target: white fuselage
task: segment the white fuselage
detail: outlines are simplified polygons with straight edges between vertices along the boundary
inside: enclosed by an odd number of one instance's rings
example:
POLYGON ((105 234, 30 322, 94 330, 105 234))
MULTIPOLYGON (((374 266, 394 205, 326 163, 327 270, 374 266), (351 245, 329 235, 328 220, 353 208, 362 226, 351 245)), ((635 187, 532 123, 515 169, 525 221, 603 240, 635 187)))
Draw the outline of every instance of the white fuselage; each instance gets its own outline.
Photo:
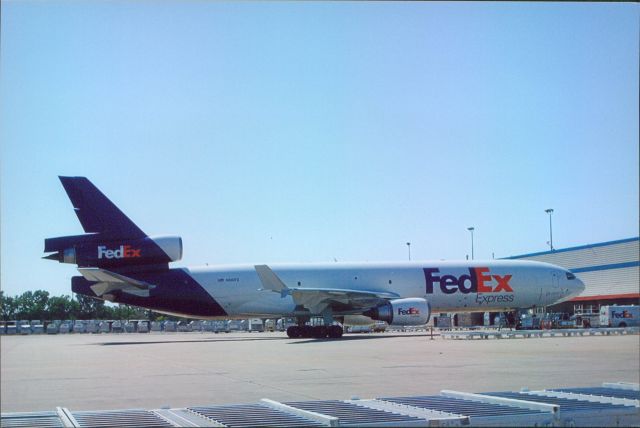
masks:
MULTIPOLYGON (((493 260, 489 261, 433 261, 378 263, 344 263, 268 265, 289 288, 327 288, 396 293, 400 298, 418 297, 426 299, 430 303, 432 312, 463 312, 502 311, 515 308, 525 308, 555 304, 577 295, 584 289, 584 284, 565 269, 546 263, 528 261, 493 260)), ((296 306, 291 295, 283 295, 264 289, 254 265, 189 268, 183 269, 190 275, 218 302, 230 317, 271 316, 292 316, 296 306)))

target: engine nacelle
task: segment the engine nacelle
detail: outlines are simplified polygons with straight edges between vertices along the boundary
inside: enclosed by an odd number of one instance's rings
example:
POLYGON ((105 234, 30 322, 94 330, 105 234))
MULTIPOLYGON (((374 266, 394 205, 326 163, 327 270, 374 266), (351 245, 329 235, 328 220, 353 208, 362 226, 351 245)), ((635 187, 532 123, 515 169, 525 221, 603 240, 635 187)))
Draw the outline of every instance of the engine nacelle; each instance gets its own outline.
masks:
POLYGON ((429 321, 431 310, 429 302, 423 298, 405 298, 392 300, 382 305, 365 312, 362 314, 376 320, 385 321, 391 325, 406 326, 424 325, 429 321))
POLYGON ((182 256, 183 247, 181 238, 177 236, 149 237, 133 240, 105 240, 98 235, 80 235, 80 236, 45 239, 45 251, 57 251, 45 258, 56 260, 62 263, 76 264, 80 267, 114 267, 140 265, 163 264, 180 260, 182 256))
POLYGON ((159 236, 157 237, 153 237, 147 238, 152 240, 156 245, 160 247, 169 258, 171 262, 181 260, 183 255, 183 245, 181 237, 177 236, 159 236))

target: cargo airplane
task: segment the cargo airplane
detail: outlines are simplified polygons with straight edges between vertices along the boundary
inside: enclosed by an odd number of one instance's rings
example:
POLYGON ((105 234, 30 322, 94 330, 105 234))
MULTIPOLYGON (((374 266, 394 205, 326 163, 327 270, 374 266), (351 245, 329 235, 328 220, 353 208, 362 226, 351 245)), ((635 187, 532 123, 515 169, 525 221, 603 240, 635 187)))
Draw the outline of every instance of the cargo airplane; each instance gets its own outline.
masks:
POLYGON ((584 284, 568 270, 547 263, 509 260, 471 261, 439 261, 302 264, 260 264, 208 267, 169 267, 169 263, 180 260, 183 252, 182 239, 176 236, 149 237, 85 177, 59 177, 86 234, 45 239, 45 258, 77 265, 80 275, 72 278, 72 292, 99 299, 136 306, 167 314, 200 319, 256 318, 294 317, 298 324, 287 328, 288 337, 340 338, 343 333, 343 325, 369 323, 379 319, 393 325, 409 326, 427 324, 432 312, 497 311, 550 305, 569 299, 584 290, 584 284), (324 325, 308 326, 310 318, 321 318, 324 325))

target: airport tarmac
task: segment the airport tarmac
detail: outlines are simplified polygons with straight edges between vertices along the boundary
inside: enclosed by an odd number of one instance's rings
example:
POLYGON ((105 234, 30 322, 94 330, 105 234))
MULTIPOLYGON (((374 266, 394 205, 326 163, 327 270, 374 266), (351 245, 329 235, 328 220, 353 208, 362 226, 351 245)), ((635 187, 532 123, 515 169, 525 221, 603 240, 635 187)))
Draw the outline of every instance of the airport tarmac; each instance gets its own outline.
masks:
POLYGON ((604 382, 640 382, 640 335, 541 338, 468 341, 431 339, 424 333, 391 333, 347 335, 341 340, 288 339, 284 333, 162 333, 136 334, 0 336, 1 378, 1 412, 45 411, 61 406, 74 410, 98 410, 132 408, 151 408, 255 402, 265 397, 280 401, 364 398, 391 396, 436 394, 443 389, 478 392, 565 387, 597 386, 604 382))

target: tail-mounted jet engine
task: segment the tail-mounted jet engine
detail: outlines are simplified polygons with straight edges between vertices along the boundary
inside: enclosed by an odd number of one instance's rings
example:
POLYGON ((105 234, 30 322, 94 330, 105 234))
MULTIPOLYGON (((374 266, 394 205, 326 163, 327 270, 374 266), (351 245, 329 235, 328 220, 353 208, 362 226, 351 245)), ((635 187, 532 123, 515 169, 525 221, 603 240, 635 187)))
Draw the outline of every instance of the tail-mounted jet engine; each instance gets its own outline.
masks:
POLYGON ((176 236, 148 237, 131 240, 111 239, 95 234, 82 235, 45 239, 45 252, 55 252, 44 257, 47 259, 56 260, 62 263, 76 264, 80 267, 103 267, 101 268, 140 265, 154 265, 167 263, 180 260, 182 256, 182 239, 176 236))
POLYGON ((425 324, 429 321, 431 310, 429 302, 425 299, 421 298, 406 298, 391 300, 384 304, 363 313, 363 315, 367 316, 375 320, 385 321, 391 325, 407 326, 408 325, 421 325, 425 324))

